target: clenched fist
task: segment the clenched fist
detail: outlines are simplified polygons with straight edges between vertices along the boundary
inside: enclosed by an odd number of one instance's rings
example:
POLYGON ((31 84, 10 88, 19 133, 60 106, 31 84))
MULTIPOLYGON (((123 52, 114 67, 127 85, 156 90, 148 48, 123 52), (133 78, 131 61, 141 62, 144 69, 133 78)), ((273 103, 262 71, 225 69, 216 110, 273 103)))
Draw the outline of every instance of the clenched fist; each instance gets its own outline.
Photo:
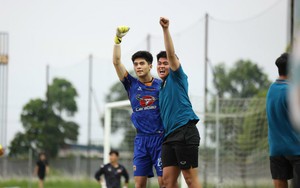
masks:
POLYGON ((130 28, 127 26, 120 26, 118 27, 117 27, 116 31, 116 35, 114 40, 116 44, 120 44, 122 40, 122 36, 123 38, 128 32, 130 28))

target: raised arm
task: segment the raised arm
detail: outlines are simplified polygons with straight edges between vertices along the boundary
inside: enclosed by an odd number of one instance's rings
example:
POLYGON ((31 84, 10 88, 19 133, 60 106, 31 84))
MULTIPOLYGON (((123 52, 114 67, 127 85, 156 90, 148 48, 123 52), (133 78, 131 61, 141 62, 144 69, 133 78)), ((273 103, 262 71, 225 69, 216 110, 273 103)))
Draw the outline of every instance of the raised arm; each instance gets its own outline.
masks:
POLYGON ((180 66, 180 62, 175 53, 175 51, 173 43, 169 30, 169 19, 162 17, 160 17, 160 24, 163 30, 164 42, 167 55, 167 58, 170 65, 170 67, 173 71, 177 70, 180 66))
POLYGON ((113 63, 117 74, 120 80, 123 80, 127 72, 126 68, 125 67, 121 62, 121 48, 120 44, 122 40, 122 36, 123 38, 127 33, 129 31, 129 27, 125 26, 120 26, 117 28, 116 35, 114 41, 115 42, 113 50, 113 63))

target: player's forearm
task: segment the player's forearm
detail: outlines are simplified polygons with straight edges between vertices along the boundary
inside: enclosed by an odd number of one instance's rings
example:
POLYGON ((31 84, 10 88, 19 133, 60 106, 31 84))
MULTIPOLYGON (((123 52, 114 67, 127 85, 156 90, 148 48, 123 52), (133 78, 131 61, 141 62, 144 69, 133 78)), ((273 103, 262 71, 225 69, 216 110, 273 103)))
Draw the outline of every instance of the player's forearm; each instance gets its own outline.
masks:
POLYGON ((172 39, 168 28, 165 28, 163 29, 164 41, 166 51, 168 54, 169 55, 175 54, 175 51, 172 39))
POLYGON ((168 28, 164 28, 163 30, 164 40, 165 47, 167 55, 168 60, 170 64, 170 68, 173 70, 177 70, 179 66, 179 62, 176 56, 175 51, 174 45, 168 28))
POLYGON ((116 67, 116 65, 120 65, 121 63, 121 48, 119 44, 114 44, 113 51, 113 63, 116 67))
POLYGON ((113 63, 115 67, 115 69, 120 80, 123 80, 124 77, 127 72, 124 66, 121 62, 121 50, 120 43, 122 42, 122 38, 126 35, 130 28, 127 26, 118 26, 116 30, 116 35, 114 39, 115 45, 114 44, 113 55, 113 63))
POLYGON ((117 74, 120 80, 124 80, 123 79, 126 73, 126 70, 124 66, 121 62, 121 49, 119 44, 115 44, 114 46, 113 53, 113 63, 117 74))

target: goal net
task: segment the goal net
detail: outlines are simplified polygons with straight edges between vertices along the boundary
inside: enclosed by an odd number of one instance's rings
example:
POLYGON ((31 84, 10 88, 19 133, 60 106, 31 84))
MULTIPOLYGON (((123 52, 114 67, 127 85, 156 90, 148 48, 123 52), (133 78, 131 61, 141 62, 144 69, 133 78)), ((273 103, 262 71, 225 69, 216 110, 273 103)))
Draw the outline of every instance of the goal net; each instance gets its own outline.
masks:
POLYGON ((205 170, 209 177, 207 181, 217 185, 216 187, 228 187, 232 186, 251 187, 262 187, 272 185, 269 169, 268 146, 268 141, 267 136, 268 132, 268 128, 265 105, 265 99, 251 98, 253 99, 212 99, 210 111, 205 115, 206 119, 205 123, 208 128, 208 136, 210 140, 210 143, 205 151, 207 152, 206 161, 209 167, 205 170))
MULTIPOLYGON (((267 134, 268 128, 265 109, 265 99, 256 98, 254 99, 220 99, 214 98, 209 101, 208 110, 204 114, 203 102, 203 98, 195 96, 190 96, 191 101, 194 109, 201 120, 197 125, 201 137, 199 159, 199 179, 203 185, 217 187, 230 187, 234 186, 249 187, 258 187, 271 186, 272 182, 269 169, 267 134)), ((125 100, 106 104, 105 109, 104 154, 104 162, 108 162, 108 155, 110 148, 119 149, 122 162, 132 171, 133 144, 135 135, 135 130, 130 120, 131 109, 129 101, 125 100)), ((186 186, 182 183, 182 187, 186 186)))

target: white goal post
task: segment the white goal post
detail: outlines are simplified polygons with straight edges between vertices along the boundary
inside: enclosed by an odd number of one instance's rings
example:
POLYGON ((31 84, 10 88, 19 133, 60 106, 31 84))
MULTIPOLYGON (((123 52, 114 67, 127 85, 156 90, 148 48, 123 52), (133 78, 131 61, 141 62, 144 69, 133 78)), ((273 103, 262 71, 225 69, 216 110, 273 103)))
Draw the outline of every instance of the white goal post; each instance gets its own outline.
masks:
POLYGON ((111 124, 111 113, 113 108, 128 107, 130 107, 130 103, 129 100, 122 100, 124 101, 120 101, 108 103, 105 106, 105 111, 104 128, 104 139, 103 143, 104 147, 103 160, 104 163, 102 164, 105 164, 109 162, 109 154, 111 146, 110 145, 111 124))

